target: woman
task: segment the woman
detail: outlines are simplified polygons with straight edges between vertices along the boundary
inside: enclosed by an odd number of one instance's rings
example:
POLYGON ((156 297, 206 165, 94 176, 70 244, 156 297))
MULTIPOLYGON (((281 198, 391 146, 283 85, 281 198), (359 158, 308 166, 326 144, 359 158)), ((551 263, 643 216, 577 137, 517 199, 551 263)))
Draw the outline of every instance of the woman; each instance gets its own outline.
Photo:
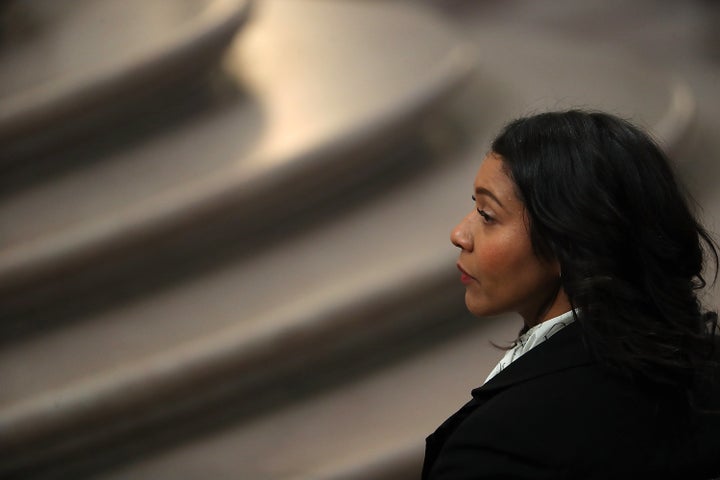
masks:
POLYGON ((663 153, 647 135, 624 120, 602 113, 569 111, 541 114, 511 122, 494 141, 474 180, 474 210, 453 229, 450 240, 461 250, 458 263, 468 308, 476 317, 517 311, 525 321, 519 337, 481 387, 472 390, 472 399, 427 438, 423 480, 577 478, 710 478, 720 475, 720 379, 715 345, 716 313, 702 312, 696 294, 706 284, 701 272, 708 256, 717 270, 718 258, 712 239, 694 217, 663 153))

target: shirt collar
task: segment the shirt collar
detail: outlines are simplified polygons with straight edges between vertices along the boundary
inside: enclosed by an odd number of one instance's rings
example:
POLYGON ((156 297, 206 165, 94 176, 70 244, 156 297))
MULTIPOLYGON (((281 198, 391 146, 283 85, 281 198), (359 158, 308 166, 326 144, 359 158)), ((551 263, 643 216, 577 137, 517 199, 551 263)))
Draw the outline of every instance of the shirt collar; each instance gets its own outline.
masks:
POLYGON ((540 323, 534 326, 521 335, 516 341, 514 346, 506 352, 485 380, 486 383, 506 368, 512 363, 530 350, 544 342, 556 333, 574 321, 573 311, 572 310, 565 313, 540 323))
POLYGON ((593 362, 592 357, 585 344, 580 327, 577 322, 570 322, 568 326, 557 331, 552 336, 552 340, 542 342, 524 354, 521 361, 512 362, 503 369, 501 374, 497 374, 481 386, 471 391, 474 397, 480 396, 484 393, 547 374, 593 362))

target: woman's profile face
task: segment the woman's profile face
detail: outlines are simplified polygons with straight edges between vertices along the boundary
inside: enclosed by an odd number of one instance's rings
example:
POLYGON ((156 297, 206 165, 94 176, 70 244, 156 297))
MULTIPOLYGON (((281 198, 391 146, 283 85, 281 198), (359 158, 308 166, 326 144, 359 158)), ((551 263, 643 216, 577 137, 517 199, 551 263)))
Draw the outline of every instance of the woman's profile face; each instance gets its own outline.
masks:
POLYGON ((529 234, 529 224, 525 207, 516 194, 513 181, 504 171, 502 158, 491 152, 484 159, 477 173, 474 183, 474 194, 475 208, 451 232, 451 242, 461 249, 457 266, 461 272, 461 280, 466 288, 465 301, 469 310, 477 317, 512 312, 518 312, 529 326, 571 310, 563 291, 556 296, 560 272, 557 262, 549 262, 538 258, 533 251, 529 234), (540 318, 536 317, 541 309, 551 301, 550 307, 540 318))

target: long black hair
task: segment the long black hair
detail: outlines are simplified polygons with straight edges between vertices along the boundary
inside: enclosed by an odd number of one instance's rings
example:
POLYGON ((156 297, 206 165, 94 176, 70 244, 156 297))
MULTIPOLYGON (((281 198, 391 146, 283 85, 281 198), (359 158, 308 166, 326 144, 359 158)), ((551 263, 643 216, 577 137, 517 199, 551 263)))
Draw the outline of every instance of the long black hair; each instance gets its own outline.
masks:
POLYGON ((716 312, 703 312, 696 292, 707 284, 702 274, 706 261, 710 259, 717 277, 718 254, 713 240, 694 215, 688 195, 681 190, 667 157, 649 135, 629 122, 607 113, 573 110, 544 113, 516 120, 506 126, 492 144, 492 151, 502 157, 505 169, 515 184, 519 198, 524 202, 530 222, 530 236, 535 253, 541 258, 558 261, 561 269, 561 284, 571 303, 588 345, 601 360, 631 377, 688 391, 698 371, 710 362, 717 322, 716 312))

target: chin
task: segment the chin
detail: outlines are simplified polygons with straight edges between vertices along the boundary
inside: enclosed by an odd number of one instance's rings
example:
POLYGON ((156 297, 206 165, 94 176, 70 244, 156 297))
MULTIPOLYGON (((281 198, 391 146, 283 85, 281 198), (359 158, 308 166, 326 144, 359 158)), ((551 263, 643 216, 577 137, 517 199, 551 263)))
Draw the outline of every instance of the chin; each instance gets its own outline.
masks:
POLYGON ((466 298, 466 307, 470 313, 477 317, 487 317, 500 315, 507 312, 492 305, 489 305, 486 303, 474 301, 466 298))

